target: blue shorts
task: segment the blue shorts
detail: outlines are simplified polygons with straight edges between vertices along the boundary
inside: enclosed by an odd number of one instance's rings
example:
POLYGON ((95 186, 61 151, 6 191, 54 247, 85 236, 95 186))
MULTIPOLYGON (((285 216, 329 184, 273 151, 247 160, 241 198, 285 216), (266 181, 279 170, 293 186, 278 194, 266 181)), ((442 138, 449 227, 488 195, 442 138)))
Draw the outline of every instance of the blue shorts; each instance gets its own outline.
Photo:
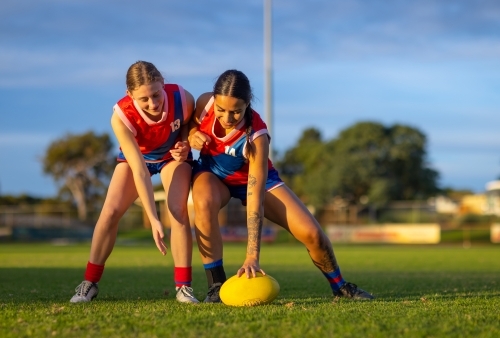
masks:
MULTIPOLYGON (((268 171, 268 176, 265 187, 266 192, 270 191, 284 184, 279 175, 276 169, 272 169, 268 171)), ((239 186, 225 185, 228 187, 231 197, 239 199, 243 205, 246 205, 247 191, 248 185, 237 185, 239 186)))
POLYGON ((161 172, 162 168, 167 164, 174 160, 172 157, 171 159, 165 160, 161 162, 152 163, 148 162, 146 162, 146 166, 151 176, 152 176, 161 172))
MULTIPOLYGON (((160 162, 153 162, 155 163, 150 162, 146 162, 146 166, 150 174, 150 176, 160 173, 164 166, 173 161, 175 159, 171 158, 160 162)), ((191 152, 189 152, 187 160, 185 162, 191 165, 192 165, 193 157, 191 152)), ((126 160, 122 159, 119 156, 118 161, 119 162, 126 162, 126 160)))
MULTIPOLYGON (((208 172, 213 174, 221 180, 229 190, 231 197, 239 199, 243 205, 246 205, 247 193, 247 184, 241 185, 229 185, 223 182, 223 180, 219 177, 212 171, 208 165, 204 165, 199 159, 196 161, 194 161, 193 166, 192 177, 194 178, 198 174, 202 172, 208 172)), ((284 183, 279 176, 278 172, 275 168, 271 168, 273 169, 268 170, 268 175, 265 187, 266 192, 274 189, 284 184, 284 183)))

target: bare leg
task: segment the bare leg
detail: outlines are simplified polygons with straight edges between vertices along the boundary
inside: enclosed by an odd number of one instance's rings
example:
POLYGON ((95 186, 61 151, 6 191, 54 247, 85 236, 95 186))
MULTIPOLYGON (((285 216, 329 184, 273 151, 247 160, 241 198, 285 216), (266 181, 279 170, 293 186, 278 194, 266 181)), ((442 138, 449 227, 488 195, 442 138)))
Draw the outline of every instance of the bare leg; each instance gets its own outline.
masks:
POLYGON ((291 233, 291 234, 305 245, 313 262, 323 273, 329 282, 333 292, 336 297, 343 297, 352 299, 367 300, 375 298, 372 295, 362 289, 358 288, 356 284, 345 282, 341 276, 339 267, 334 254, 333 249, 329 240, 317 221, 293 192, 284 185, 265 194, 265 217, 280 225, 291 233))
POLYGON ((305 245, 314 264, 323 272, 328 273, 337 269, 338 265, 330 242, 317 221, 300 200, 287 186, 283 185, 266 193, 264 205, 265 217, 287 230, 297 239, 305 245))
POLYGON ((170 242, 173 259, 176 267, 190 267, 192 262, 192 237, 187 207, 187 200, 189 195, 191 176, 191 167, 188 163, 182 162, 172 161, 163 168, 160 174, 166 195, 168 214, 171 226, 171 235, 170 242))
POLYGON ((116 167, 110 183, 105 201, 98 220, 96 224, 92 240, 89 262, 103 266, 112 251, 115 243, 118 229, 118 222, 128 208, 138 196, 135 186, 132 171, 127 163, 119 163, 116 167))
POLYGON ((193 185, 193 197, 195 212, 196 235, 198 246, 203 264, 207 264, 222 259, 223 251, 222 239, 219 227, 218 218, 219 210, 227 204, 230 198, 229 190, 214 174, 206 172, 202 172, 195 177, 193 185))

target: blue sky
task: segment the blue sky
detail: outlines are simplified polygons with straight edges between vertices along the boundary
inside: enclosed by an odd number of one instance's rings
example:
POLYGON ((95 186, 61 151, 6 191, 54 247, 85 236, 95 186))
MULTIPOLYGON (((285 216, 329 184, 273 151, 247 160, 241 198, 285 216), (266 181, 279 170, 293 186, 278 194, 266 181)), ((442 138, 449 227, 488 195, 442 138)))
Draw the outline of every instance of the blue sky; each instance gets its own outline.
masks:
MULTIPOLYGON (((339 131, 359 121, 371 120, 386 124, 403 123, 419 128, 428 136, 429 163, 441 173, 440 185, 484 191, 484 184, 500 175, 500 1, 310 0, 273 0, 274 33, 274 103, 273 146, 281 152, 293 146, 305 127, 318 127, 326 140, 335 137, 339 131)), ((92 130, 111 133, 109 121, 113 104, 123 96, 125 73, 129 65, 137 60, 151 61, 163 72, 168 82, 180 83, 196 97, 211 88, 217 75, 231 67, 245 72, 251 80, 256 98, 253 107, 262 112, 263 102, 263 2, 259 1, 171 1, 17 0, 1 0, 0 12, 0 194, 27 193, 42 196, 54 195, 58 189, 50 178, 42 174, 40 159, 50 142, 66 133, 78 133, 92 130)))

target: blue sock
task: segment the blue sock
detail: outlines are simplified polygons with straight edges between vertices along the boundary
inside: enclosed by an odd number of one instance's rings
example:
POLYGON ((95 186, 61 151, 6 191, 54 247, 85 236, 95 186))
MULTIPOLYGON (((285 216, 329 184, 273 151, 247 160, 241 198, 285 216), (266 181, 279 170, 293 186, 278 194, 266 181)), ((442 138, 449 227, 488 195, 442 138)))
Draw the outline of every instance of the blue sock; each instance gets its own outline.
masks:
POLYGON ((331 287, 334 292, 338 292, 340 289, 345 283, 340 271, 340 268, 338 268, 332 272, 328 273, 323 273, 329 282, 331 287))

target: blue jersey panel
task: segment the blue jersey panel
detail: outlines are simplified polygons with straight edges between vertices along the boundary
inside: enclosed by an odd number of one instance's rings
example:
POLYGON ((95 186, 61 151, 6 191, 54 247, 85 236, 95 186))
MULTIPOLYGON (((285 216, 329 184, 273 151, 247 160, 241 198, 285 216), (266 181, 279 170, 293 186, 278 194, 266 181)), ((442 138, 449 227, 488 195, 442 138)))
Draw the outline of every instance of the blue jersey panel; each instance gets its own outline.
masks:
POLYGON ((226 149, 226 153, 223 153, 211 156, 209 155, 201 154, 199 159, 201 166, 212 172, 221 179, 225 179, 225 178, 235 174, 246 162, 245 158, 243 156, 243 150, 246 143, 246 137, 242 137, 226 149))

